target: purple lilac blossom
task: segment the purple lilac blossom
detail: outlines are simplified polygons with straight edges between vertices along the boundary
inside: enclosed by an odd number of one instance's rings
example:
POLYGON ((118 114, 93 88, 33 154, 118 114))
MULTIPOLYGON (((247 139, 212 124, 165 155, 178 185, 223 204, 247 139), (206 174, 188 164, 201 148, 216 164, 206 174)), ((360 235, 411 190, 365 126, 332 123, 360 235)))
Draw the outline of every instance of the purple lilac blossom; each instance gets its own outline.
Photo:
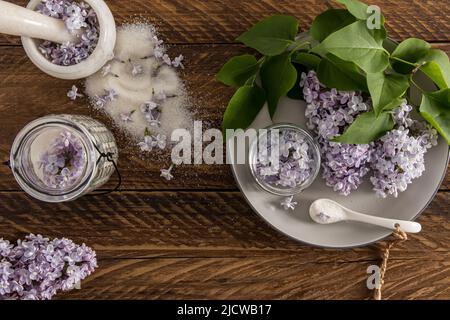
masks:
POLYGON ((76 137, 68 131, 64 131, 60 135, 52 144, 49 149, 43 153, 39 162, 39 168, 42 169, 43 175, 43 181, 45 185, 53 189, 60 189, 62 190, 70 187, 76 183, 83 174, 86 163, 86 156, 84 148, 79 138, 76 137))
POLYGON ((172 163, 168 169, 163 169, 165 168, 160 169, 161 174, 160 175, 160 176, 168 181, 172 180, 174 177, 171 172, 173 170, 174 166, 172 163))
POLYGON ((360 92, 347 92, 327 89, 320 83, 314 71, 311 71, 307 74, 302 74, 301 86, 307 103, 307 107, 305 112, 308 128, 317 133, 322 156, 323 176, 327 185, 343 195, 348 195, 359 187, 365 175, 371 173, 370 179, 378 196, 385 197, 389 194, 397 197, 399 192, 405 191, 413 179, 420 177, 425 169, 424 162, 424 155, 428 149, 437 144, 437 132, 424 122, 415 120, 409 116, 413 108, 405 102, 391 113, 396 124, 396 128, 380 139, 372 143, 363 145, 342 144, 330 141, 335 137, 343 133, 359 114, 371 109, 371 99, 365 99, 360 92))
POLYGON ((184 60, 184 56, 181 54, 172 60, 169 55, 164 51, 166 51, 164 47, 164 41, 160 39, 156 36, 153 36, 151 40, 154 44, 154 50, 153 54, 156 59, 160 59, 165 64, 172 67, 177 68, 182 67, 180 68, 184 69, 184 66, 182 62, 184 60))
POLYGON ((266 183, 274 186, 286 188, 295 188, 305 183, 313 172, 313 163, 312 148, 300 133, 290 129, 280 129, 278 136, 274 136, 274 131, 269 131, 270 138, 266 141, 267 145, 258 151, 258 161, 256 164, 256 175, 266 183), (272 153, 273 149, 279 156, 277 160, 271 161, 273 157, 272 153))
POLYGON ((161 107, 162 105, 167 99, 165 92, 159 92, 154 94, 151 100, 146 102, 140 106, 140 110, 143 115, 148 123, 152 127, 160 127, 161 107))
POLYGON ((83 97, 83 94, 79 93, 78 92, 79 89, 74 85, 73 84, 71 88, 68 92, 66 96, 70 98, 68 99, 75 100, 79 97, 83 97))
POLYGON ((96 252, 84 244, 78 245, 66 238, 50 240, 39 235, 30 234, 23 240, 18 240, 16 245, 11 244, 6 240, 0 238, 0 299, 40 300, 51 299, 59 290, 66 291, 71 290, 94 271, 97 266, 96 252))
POLYGON ((384 198, 390 195, 398 197, 399 192, 405 191, 412 180, 420 177, 425 170, 425 165, 424 156, 429 149, 437 144, 437 131, 423 122, 411 119, 409 115, 412 110, 410 105, 403 103, 394 113, 394 119, 398 126, 398 128, 391 131, 376 142, 373 160, 371 164, 373 172, 373 176, 370 179, 378 196, 384 198))
POLYGON ((162 150, 166 148, 166 144, 167 138, 164 134, 150 135, 152 134, 146 134, 143 141, 139 142, 138 145, 143 152, 148 152, 152 151, 154 147, 157 147, 162 150))
POLYGON ((79 63, 88 57, 94 50, 97 44, 99 36, 99 23, 95 12, 86 2, 74 2, 66 0, 44 0, 37 7, 37 11, 45 15, 61 19, 65 22, 66 28, 71 32, 75 32, 78 30, 83 29, 78 43, 71 43, 59 44, 48 41, 43 41, 39 46, 40 51, 48 60, 57 65, 68 66, 79 63))
POLYGON ((293 201, 293 196, 289 196, 289 197, 284 198, 280 203, 284 210, 288 211, 289 210, 295 210, 295 209, 299 202, 293 201))
POLYGON ((330 141, 332 139, 342 133, 354 120, 360 113, 367 111, 371 109, 370 101, 365 101, 360 93, 356 92, 344 92, 333 89, 329 90, 320 83, 314 71, 311 71, 307 74, 302 74, 302 79, 300 84, 303 88, 303 93, 308 104, 305 112, 308 128, 318 134, 318 141, 321 151, 322 157, 323 177, 327 185, 343 195, 349 195, 352 191, 356 190, 363 181, 364 176, 371 170, 369 166, 373 150, 373 145, 354 145, 338 143, 330 141))

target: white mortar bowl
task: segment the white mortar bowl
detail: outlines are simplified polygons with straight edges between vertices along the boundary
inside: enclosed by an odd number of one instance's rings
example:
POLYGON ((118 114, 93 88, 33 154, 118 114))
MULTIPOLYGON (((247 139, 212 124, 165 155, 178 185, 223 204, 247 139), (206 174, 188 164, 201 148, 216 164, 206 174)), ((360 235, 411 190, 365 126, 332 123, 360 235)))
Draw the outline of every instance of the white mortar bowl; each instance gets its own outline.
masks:
MULTIPOLYGON (((99 23, 99 40, 93 52, 89 57, 77 64, 69 66, 62 66, 54 64, 45 58, 39 50, 38 45, 42 40, 35 39, 27 37, 21 37, 22 42, 25 52, 33 63, 44 72, 54 77, 62 79, 67 79, 71 80, 85 78, 95 73, 103 67, 107 61, 111 60, 114 56, 113 50, 115 46, 116 38, 116 27, 114 18, 109 8, 103 0, 82 0, 86 3, 90 5, 97 15, 99 23)), ((43 2, 41 0, 31 0, 26 7, 34 11, 39 3, 43 2)))

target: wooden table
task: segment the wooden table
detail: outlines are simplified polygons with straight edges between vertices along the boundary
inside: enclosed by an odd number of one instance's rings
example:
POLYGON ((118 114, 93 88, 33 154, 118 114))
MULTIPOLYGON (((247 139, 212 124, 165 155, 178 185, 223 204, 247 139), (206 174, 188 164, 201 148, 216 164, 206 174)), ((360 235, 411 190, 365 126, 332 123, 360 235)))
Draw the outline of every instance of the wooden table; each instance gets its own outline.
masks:
MULTIPOLYGON (((81 284, 83 288, 57 297, 71 299, 365 299, 371 294, 366 287, 366 268, 379 262, 378 245, 348 250, 327 250, 301 245, 275 232, 253 213, 238 191, 229 168, 225 166, 184 166, 175 170, 175 180, 167 182, 159 177, 159 169, 169 163, 139 157, 136 149, 129 146, 118 130, 114 130, 121 150, 120 169, 124 177, 121 191, 101 197, 85 197, 71 203, 49 204, 34 200, 21 191, 7 167, 0 167, 0 236, 13 241, 29 233, 39 233, 49 237, 68 237, 79 243, 84 242, 98 251, 99 269, 81 284)), ((300 20, 302 30, 306 30, 315 16, 328 7, 337 5, 332 1, 238 0, 116 0, 108 2, 118 24, 138 14, 158 26, 161 37, 171 44, 171 55, 182 53, 186 58, 186 67, 183 76, 193 97, 199 106, 196 118, 210 121, 215 127, 219 127, 225 106, 233 91, 214 81, 214 75, 228 58, 248 51, 232 41, 241 33, 263 17, 277 13, 292 14, 300 20)), ((450 177, 448 175, 437 196, 419 220, 425 230, 392 251, 383 297, 391 299, 450 299, 450 208, 450 177)), ((28 60, 17 38, 0 35, 0 160, 7 160, 14 136, 28 121, 52 113, 89 114, 107 123, 106 117, 90 111, 85 100, 70 101, 65 94, 74 82, 55 79, 42 73, 28 60)), ((387 28, 392 38, 400 40, 410 37, 422 38, 450 53, 450 8, 448 0, 371 0, 381 7, 387 19, 387 28)), ((25 6, 26 0, 15 0, 19 4, 25 6)))

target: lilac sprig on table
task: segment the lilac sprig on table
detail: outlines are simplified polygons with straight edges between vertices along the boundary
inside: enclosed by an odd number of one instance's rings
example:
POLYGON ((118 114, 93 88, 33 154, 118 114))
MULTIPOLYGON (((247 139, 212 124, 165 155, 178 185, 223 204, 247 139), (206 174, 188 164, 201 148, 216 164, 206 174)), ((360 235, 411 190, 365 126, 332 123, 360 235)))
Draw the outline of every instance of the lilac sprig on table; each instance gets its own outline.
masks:
POLYGON ((40 300, 50 299, 59 291, 68 291, 73 289, 96 269, 97 265, 96 252, 84 244, 78 245, 66 238, 51 240, 40 235, 29 234, 24 240, 18 240, 16 246, 8 241, 0 238, 0 300, 5 299, 40 300))
POLYGON ((63 20, 68 31, 73 33, 83 29, 78 43, 71 43, 59 44, 49 41, 44 41, 39 45, 39 49, 46 59, 57 65, 68 66, 77 64, 87 58, 94 50, 98 42, 99 36, 99 25, 96 13, 86 2, 74 2, 66 0, 44 0, 37 7, 37 11, 45 15, 63 20))
POLYGON ((62 190, 70 187, 76 183, 83 174, 86 164, 86 155, 85 150, 79 138, 75 137, 72 133, 65 131, 60 133, 60 135, 41 156, 39 163, 39 167, 42 171, 43 175, 42 179, 46 186, 55 189, 60 189, 62 190))
POLYGON ((354 121, 358 115, 372 109, 371 99, 365 99, 361 93, 328 89, 320 83, 314 71, 311 71, 307 74, 303 74, 301 84, 305 98, 308 103, 305 113, 308 128, 317 133, 322 156, 323 176, 327 185, 343 195, 348 195, 359 187, 366 175, 371 173, 370 180, 373 184, 374 190, 381 198, 390 195, 397 197, 399 192, 403 192, 412 181, 422 175, 425 169, 424 156, 428 149, 437 144, 437 131, 423 121, 415 120, 411 118, 412 107, 405 102, 391 112, 395 123, 395 128, 376 141, 368 144, 346 144, 332 141, 337 137, 342 134, 354 121))

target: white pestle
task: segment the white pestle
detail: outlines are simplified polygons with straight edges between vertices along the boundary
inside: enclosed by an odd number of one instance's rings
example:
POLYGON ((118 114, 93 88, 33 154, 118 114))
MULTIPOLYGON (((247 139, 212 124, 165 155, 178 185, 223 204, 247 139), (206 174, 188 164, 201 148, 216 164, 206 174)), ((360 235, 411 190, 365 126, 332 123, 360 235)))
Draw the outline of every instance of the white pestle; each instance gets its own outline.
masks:
POLYGON ((77 42, 78 40, 76 34, 71 34, 66 28, 64 22, 60 19, 50 17, 29 9, 4 1, 0 1, 0 33, 18 36, 24 36, 38 39, 47 40, 58 43, 77 42))
POLYGON ((99 25, 99 38, 96 46, 93 52, 87 58, 76 64, 67 66, 59 65, 53 63, 43 56, 39 48, 40 41, 36 41, 37 38, 53 41, 59 43, 66 43, 68 38, 72 42, 77 42, 77 36, 70 34, 65 27, 63 21, 41 15, 35 11, 37 6, 42 3, 42 0, 30 0, 26 8, 18 7, 4 1, 0 1, 0 32, 23 35, 21 37, 23 47, 27 55, 30 59, 39 69, 48 74, 57 78, 64 79, 80 79, 88 77, 95 73, 103 67, 105 63, 114 58, 114 50, 116 39, 116 27, 113 15, 106 3, 102 0, 82 0, 86 3, 94 10, 97 16, 99 25), (24 26, 19 26, 17 31, 11 25, 25 20, 24 26), (4 19, 5 12, 9 12, 10 17, 4 19), (42 33, 48 33, 48 35, 43 36, 42 33), (36 32, 31 35, 30 32, 36 32))
POLYGON ((421 230, 421 225, 415 222, 392 219, 382 218, 364 214, 348 209, 336 202, 329 199, 319 199, 312 203, 309 210, 312 220, 320 224, 331 224, 343 221, 355 221, 379 226, 393 230, 399 225, 400 229, 408 233, 419 233, 421 230))

